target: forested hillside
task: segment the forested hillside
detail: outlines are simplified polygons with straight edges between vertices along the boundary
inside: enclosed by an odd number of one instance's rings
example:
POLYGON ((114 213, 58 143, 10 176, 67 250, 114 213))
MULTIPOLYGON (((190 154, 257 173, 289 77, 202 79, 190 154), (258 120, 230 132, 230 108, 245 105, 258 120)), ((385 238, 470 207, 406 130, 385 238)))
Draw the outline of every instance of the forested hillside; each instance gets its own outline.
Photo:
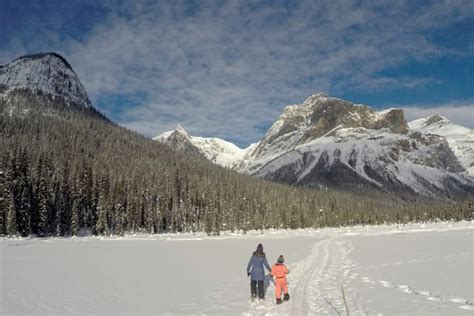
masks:
POLYGON ((469 201, 456 204, 452 202, 401 199, 382 194, 375 196, 334 191, 296 188, 268 182, 219 167, 205 160, 186 156, 166 146, 112 123, 92 108, 75 107, 59 98, 24 89, 17 89, 0 97, 1 159, 0 235, 70 236, 87 234, 114 235, 137 232, 161 233, 166 232, 203 231, 217 234, 223 230, 242 230, 274 228, 296 228, 416 221, 435 219, 472 219, 472 205, 469 201))

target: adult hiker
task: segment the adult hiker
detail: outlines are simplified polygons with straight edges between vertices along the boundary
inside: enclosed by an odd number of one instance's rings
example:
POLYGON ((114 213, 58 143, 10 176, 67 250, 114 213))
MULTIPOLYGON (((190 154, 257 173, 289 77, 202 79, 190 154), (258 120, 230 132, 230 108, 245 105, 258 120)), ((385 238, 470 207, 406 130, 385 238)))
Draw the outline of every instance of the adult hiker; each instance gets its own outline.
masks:
POLYGON ((262 244, 258 244, 256 251, 252 255, 249 261, 247 268, 247 275, 252 277, 251 278, 250 286, 251 290, 251 300, 255 299, 257 296, 257 286, 258 288, 258 298, 263 300, 265 296, 264 289, 264 283, 265 275, 264 266, 270 273, 271 269, 268 263, 266 257, 265 253, 263 252, 263 248, 262 244))

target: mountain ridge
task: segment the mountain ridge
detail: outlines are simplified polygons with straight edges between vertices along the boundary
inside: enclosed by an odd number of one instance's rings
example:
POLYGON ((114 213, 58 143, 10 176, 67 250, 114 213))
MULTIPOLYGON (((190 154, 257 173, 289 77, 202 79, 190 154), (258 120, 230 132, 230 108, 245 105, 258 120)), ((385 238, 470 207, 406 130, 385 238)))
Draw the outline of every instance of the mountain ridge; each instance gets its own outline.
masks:
MULTIPOLYGON (((264 137, 250 148, 233 168, 242 173, 248 173, 267 180, 312 187, 324 186, 365 188, 376 189, 394 193, 433 196, 441 195, 460 196, 473 192, 474 180, 469 168, 469 154, 461 164, 458 150, 451 149, 452 143, 443 136, 417 128, 406 121, 402 109, 389 109, 377 112, 369 107, 319 93, 309 97, 301 104, 286 106, 281 115, 269 129, 264 137)), ((433 116, 425 120, 432 124, 443 121, 441 117, 433 116)), ((469 150, 473 144, 464 142, 469 150)), ((199 151, 199 143, 195 145, 199 151)))

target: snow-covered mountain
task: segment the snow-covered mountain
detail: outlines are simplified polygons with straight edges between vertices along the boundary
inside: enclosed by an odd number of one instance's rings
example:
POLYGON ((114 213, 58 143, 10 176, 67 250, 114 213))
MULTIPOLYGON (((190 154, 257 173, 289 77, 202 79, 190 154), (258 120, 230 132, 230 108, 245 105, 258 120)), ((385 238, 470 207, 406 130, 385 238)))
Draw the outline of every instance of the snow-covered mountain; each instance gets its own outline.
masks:
POLYGON ((247 160, 240 168, 248 172, 253 173, 270 161, 286 152, 294 149, 298 146, 308 143, 340 128, 353 128, 360 127, 372 130, 378 130, 385 128, 394 133, 405 133, 409 130, 404 118, 402 110, 393 109, 377 112, 364 105, 355 105, 348 101, 326 96, 323 92, 311 96, 302 104, 286 106, 283 113, 271 127, 247 160))
POLYGON ((61 97, 67 102, 86 107, 91 107, 91 103, 84 88, 79 79, 67 61, 61 56, 55 53, 41 53, 24 56, 19 58, 6 65, 0 65, 0 94, 6 95, 10 92, 19 89, 25 89, 57 97, 61 97))
POLYGON ((176 149, 190 154, 202 156, 219 165, 229 168, 236 168, 238 164, 242 161, 246 153, 253 148, 254 144, 245 149, 242 149, 232 143, 226 141, 218 138, 208 138, 192 136, 187 133, 182 126, 178 125, 176 129, 171 131, 165 132, 154 138, 153 139, 169 145, 176 149))
POLYGON ((432 115, 432 116, 415 120, 408 123, 411 130, 415 130, 427 134, 436 134, 445 137, 454 153, 458 158, 460 162, 470 175, 474 176, 474 130, 452 123, 448 119, 437 114, 432 115))
POLYGON ((270 180, 308 186, 330 186, 347 189, 379 188, 384 191, 428 195, 446 194, 450 196, 472 191, 474 187, 473 179, 468 174, 455 155, 444 137, 411 130, 405 120, 403 110, 393 109, 376 112, 371 108, 321 94, 317 94, 308 98, 303 104, 288 106, 253 151, 248 159, 239 166, 239 170, 270 180))
MULTIPOLYGON (((352 103, 320 93, 311 96, 301 104, 287 106, 281 115, 260 141, 246 149, 231 153, 232 163, 221 163, 215 158, 210 160, 241 172, 251 174, 268 180, 312 187, 333 187, 350 190, 360 190, 373 189, 402 194, 419 194, 427 196, 440 195, 452 197, 463 196, 474 192, 474 177, 466 171, 473 162, 472 155, 473 150, 472 133, 469 129, 449 128, 443 125, 445 129, 438 133, 434 133, 437 127, 430 125, 434 130, 422 129, 422 121, 408 125, 401 109, 390 109, 378 112, 366 106, 352 103), (449 146, 459 146, 453 149, 449 146), (461 151, 461 156, 456 156, 461 151)), ((166 139, 169 144, 176 148, 185 146, 177 131, 168 132, 157 138, 162 141, 166 139)), ((183 139, 201 153, 208 151, 208 143, 192 140, 201 138, 188 136, 183 139)), ((205 154, 206 157, 215 157, 210 154, 205 154)))

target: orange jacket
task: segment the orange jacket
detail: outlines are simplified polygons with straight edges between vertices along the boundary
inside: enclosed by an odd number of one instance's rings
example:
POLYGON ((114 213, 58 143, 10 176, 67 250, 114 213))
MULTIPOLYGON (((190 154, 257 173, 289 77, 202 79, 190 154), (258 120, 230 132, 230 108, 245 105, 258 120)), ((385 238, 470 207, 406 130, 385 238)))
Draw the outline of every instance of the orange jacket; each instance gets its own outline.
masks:
POLYGON ((277 264, 274 264, 271 271, 271 275, 277 278, 284 278, 289 272, 289 271, 285 265, 280 263, 275 263, 277 264))

